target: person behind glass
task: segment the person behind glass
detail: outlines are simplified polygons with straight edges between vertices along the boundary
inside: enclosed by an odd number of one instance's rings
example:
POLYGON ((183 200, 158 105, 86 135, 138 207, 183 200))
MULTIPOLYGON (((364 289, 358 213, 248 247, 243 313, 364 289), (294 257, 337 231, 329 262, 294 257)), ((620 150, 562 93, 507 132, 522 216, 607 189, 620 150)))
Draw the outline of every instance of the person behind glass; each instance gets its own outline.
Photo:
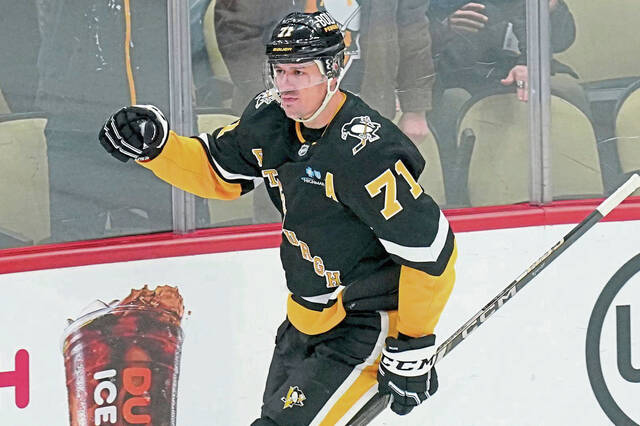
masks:
POLYGON ((170 183, 204 198, 233 199, 263 183, 283 219, 280 255, 288 288, 287 317, 276 333, 276 343, 267 378, 260 417, 253 426, 328 424, 344 423, 377 393, 393 395, 392 410, 405 415, 437 391, 437 374, 428 361, 435 351, 435 328, 455 282, 456 241, 448 222, 433 199, 415 182, 426 163, 413 143, 393 124, 352 93, 341 90, 345 44, 338 23, 327 12, 294 12, 280 20, 267 44, 264 73, 268 88, 251 101, 238 121, 198 137, 184 137, 170 131, 164 115, 155 106, 132 106, 123 108, 107 119, 98 136, 102 146, 121 162, 132 159, 170 183))
POLYGON ((19 2, 0 2, 0 39, 2 56, 3 58, 0 62, 0 105, 3 97, 7 104, 8 110, 0 109, 0 113, 22 113, 35 111, 34 104, 38 82, 37 56, 41 41, 38 23, 38 12, 36 0, 24 0, 19 2))
MULTIPOLYGON (((526 102, 528 97, 527 39, 526 28, 526 0, 432 0, 428 10, 436 74, 436 80, 433 90, 433 107, 427 118, 436 137, 443 168, 445 188, 453 204, 461 203, 461 200, 452 201, 459 192, 457 125, 463 106, 474 95, 480 96, 513 91, 519 101, 526 102)), ((567 49, 575 41, 575 22, 564 0, 550 0, 551 51, 555 53, 567 49)), ((569 67, 552 58, 551 65, 551 87, 564 93, 564 97, 586 110, 589 108, 584 91, 575 79, 579 76, 569 67)))
POLYGON ((47 113, 46 135, 50 191, 51 242, 57 242, 100 238, 117 235, 166 230, 171 229, 171 188, 144 171, 104 163, 104 153, 90 142, 95 139, 95 129, 110 111, 135 99, 168 106, 167 39, 147 30, 166 20, 166 12, 153 0, 130 2, 135 8, 129 9, 129 2, 88 0, 44 0, 39 3, 41 8, 42 43, 38 56, 39 83, 36 101, 37 108, 47 113), (115 192, 111 188, 128 186, 129 191, 115 192), (126 20, 130 16, 130 34, 126 29, 126 20), (136 78, 145 72, 145 79, 136 78))
POLYGON ((205 33, 205 29, 206 15, 212 0, 189 0, 190 34, 193 84, 194 88, 194 103, 196 107, 215 108, 220 108, 225 106, 225 101, 230 98, 233 88, 232 84, 214 73, 207 48, 208 45, 205 33))
MULTIPOLYGON (((437 90, 455 87, 464 88, 472 94, 489 86, 500 84, 506 86, 515 85, 517 98, 522 101, 528 101, 528 86, 526 22, 526 0, 478 0, 474 2, 463 0, 432 0, 428 12, 432 22, 431 30, 434 43, 434 54, 437 72, 437 90)), ((551 38, 551 52, 557 53, 568 49, 575 40, 575 22, 564 0, 549 0, 551 38)), ((572 69, 556 60, 552 60, 551 70, 552 74, 563 73, 579 78, 572 69)))
POLYGON ((348 71, 343 80, 343 88, 358 95, 387 118, 394 119, 398 106, 401 112, 397 126, 417 144, 429 133, 425 113, 431 109, 431 93, 434 80, 434 69, 431 51, 431 39, 428 20, 426 16, 428 0, 273 0, 257 2, 253 0, 218 0, 215 6, 215 28, 220 51, 228 67, 237 89, 234 100, 235 106, 242 106, 258 92, 262 80, 255 67, 247 66, 259 60, 259 51, 279 16, 292 9, 305 12, 326 11, 336 19, 344 33, 346 42, 345 67, 348 71))

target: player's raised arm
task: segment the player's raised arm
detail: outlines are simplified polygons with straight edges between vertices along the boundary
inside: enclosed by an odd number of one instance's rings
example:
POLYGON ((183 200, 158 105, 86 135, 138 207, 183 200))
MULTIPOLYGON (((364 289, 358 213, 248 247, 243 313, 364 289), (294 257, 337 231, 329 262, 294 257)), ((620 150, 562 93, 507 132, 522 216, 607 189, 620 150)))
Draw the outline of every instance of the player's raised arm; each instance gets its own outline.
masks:
POLYGON ((257 172, 257 165, 242 155, 235 130, 240 121, 216 130, 211 134, 194 137, 180 136, 170 130, 167 120, 159 109, 150 105, 135 105, 122 108, 109 117, 100 131, 99 140, 102 146, 113 156, 121 161, 135 160, 142 166, 151 170, 160 178, 181 189, 202 197, 231 200, 249 191, 262 181, 257 172))

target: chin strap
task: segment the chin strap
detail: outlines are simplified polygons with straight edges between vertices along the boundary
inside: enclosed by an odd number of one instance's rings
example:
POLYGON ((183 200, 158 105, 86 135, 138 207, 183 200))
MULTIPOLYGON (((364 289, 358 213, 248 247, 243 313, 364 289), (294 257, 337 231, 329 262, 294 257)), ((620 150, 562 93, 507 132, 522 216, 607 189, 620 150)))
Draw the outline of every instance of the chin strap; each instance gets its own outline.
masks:
POLYGON ((331 99, 334 95, 338 91, 339 87, 340 78, 338 78, 337 83, 335 89, 331 90, 330 87, 332 79, 327 79, 327 93, 323 101, 316 111, 309 117, 304 119, 302 118, 294 118, 294 120, 298 122, 305 123, 309 122, 317 118, 321 112, 325 109, 331 99))

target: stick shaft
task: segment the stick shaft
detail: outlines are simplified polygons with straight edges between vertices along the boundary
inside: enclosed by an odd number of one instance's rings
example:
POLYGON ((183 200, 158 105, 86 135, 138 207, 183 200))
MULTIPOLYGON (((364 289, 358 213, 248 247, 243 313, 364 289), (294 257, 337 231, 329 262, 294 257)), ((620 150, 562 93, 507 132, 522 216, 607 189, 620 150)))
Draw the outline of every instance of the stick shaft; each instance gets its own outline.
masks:
POLYGON ((597 223, 637 189, 640 188, 640 178, 639 174, 635 174, 622 185, 583 220, 577 225, 541 257, 537 260, 525 271, 488 303, 444 342, 438 348, 434 357, 434 365, 442 359, 471 333, 485 322, 487 318, 499 309, 554 260, 597 223))

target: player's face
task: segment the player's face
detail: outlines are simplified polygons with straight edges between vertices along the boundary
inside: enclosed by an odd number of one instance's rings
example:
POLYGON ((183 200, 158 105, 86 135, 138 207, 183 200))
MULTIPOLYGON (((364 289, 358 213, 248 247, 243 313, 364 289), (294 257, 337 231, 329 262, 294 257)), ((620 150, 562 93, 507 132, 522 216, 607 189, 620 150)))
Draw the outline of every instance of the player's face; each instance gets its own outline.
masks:
POLYGON ((288 117, 297 119, 310 117, 321 105, 327 92, 326 78, 314 62, 309 62, 300 64, 278 64, 274 66, 274 78, 276 86, 280 94, 282 107, 288 117))

